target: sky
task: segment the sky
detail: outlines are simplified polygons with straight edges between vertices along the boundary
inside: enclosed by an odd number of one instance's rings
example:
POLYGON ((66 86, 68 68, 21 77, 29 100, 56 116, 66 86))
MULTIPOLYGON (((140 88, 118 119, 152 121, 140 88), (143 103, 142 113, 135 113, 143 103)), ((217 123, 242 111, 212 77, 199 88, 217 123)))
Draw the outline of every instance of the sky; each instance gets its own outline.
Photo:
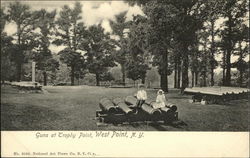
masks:
MULTIPOLYGON (((143 14, 142 10, 137 6, 130 6, 126 3, 122 1, 107 1, 103 0, 105 1, 79 1, 82 5, 82 21, 86 24, 84 25, 88 27, 92 25, 101 23, 102 26, 105 30, 105 32, 112 32, 112 30, 109 23, 109 20, 114 20, 115 16, 116 15, 122 12, 127 11, 127 20, 131 20, 133 16, 134 15, 143 14)), ((22 3, 27 4, 30 6, 31 10, 39 10, 43 8, 47 10, 48 11, 57 10, 57 13, 59 13, 63 5, 68 5, 73 8, 75 1, 22 1, 22 3)), ((16 31, 16 27, 17 26, 12 23, 5 25, 5 31, 6 31, 8 35, 13 35, 16 31)), ((56 53, 63 49, 63 45, 62 47, 54 46, 56 45, 51 45, 50 48, 52 52, 56 53)), ((5 2, 1 2, 3 7, 8 5, 9 2, 3 1, 5 2)))

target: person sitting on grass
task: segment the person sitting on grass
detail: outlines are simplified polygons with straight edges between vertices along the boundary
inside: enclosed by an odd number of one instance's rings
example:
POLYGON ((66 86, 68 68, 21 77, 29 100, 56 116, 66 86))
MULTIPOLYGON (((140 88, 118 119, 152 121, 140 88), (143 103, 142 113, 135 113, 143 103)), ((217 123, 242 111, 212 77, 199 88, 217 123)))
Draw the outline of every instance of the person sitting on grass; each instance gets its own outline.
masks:
POLYGON ((147 94, 145 90, 145 86, 144 85, 140 85, 139 88, 139 89, 136 94, 137 102, 136 106, 137 108, 141 108, 142 104, 144 104, 146 99, 147 99, 147 94))
POLYGON ((157 102, 156 107, 153 108, 159 108, 166 107, 167 103, 166 98, 164 94, 164 91, 160 89, 157 93, 156 102, 156 104, 157 102))

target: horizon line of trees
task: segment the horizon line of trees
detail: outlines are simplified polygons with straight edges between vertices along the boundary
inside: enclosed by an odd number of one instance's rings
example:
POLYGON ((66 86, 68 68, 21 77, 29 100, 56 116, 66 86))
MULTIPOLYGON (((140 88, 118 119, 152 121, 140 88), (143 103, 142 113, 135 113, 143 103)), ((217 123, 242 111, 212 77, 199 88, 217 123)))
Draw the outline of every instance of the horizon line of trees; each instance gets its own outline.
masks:
POLYGON ((183 91, 191 82, 191 86, 195 86, 199 83, 205 86, 208 84, 205 79, 209 77, 211 87, 214 86, 214 70, 220 65, 223 70, 222 86, 231 86, 231 69, 234 68, 238 69, 237 80, 238 86, 243 86, 246 81, 249 85, 249 61, 245 62, 244 58, 248 55, 249 45, 249 28, 246 17, 249 12, 247 0, 212 0, 208 1, 198 0, 190 0, 186 1, 180 0, 152 0, 146 1, 138 0, 136 1, 126 1, 130 5, 137 5, 141 7, 144 15, 135 15, 131 21, 126 19, 127 11, 123 12, 115 16, 114 20, 109 21, 112 29, 112 33, 106 33, 101 24, 93 25, 87 28, 84 23, 81 16, 82 12, 82 5, 77 1, 72 9, 65 4, 58 14, 56 10, 49 12, 44 9, 37 11, 31 11, 29 6, 18 2, 13 2, 5 9, 1 8, 1 80, 13 80, 20 81, 24 74, 22 71, 22 65, 30 60, 37 61, 37 69, 41 71, 43 75, 44 86, 47 84, 47 76, 54 73, 58 70, 61 62, 67 65, 70 70, 71 85, 75 85, 75 79, 83 79, 87 73, 95 74, 96 81, 96 85, 100 86, 100 81, 113 80, 112 74, 108 70, 118 64, 121 66, 122 82, 125 85, 127 77, 135 81, 140 79, 143 84, 145 83, 147 71, 153 66, 157 67, 160 78, 160 86, 164 91, 168 91, 168 76, 174 73, 174 87, 179 88, 183 91), (60 62, 53 57, 53 54, 48 47, 52 44, 65 47, 58 54, 60 57, 60 62), (10 22, 16 24, 17 28, 16 34, 9 36, 4 31, 5 24, 10 22), (215 58, 216 55, 222 55, 222 61, 218 62, 215 58), (238 56, 238 60, 232 63, 231 56, 238 56), (218 27, 217 22, 223 19, 223 23, 218 27), (189 72, 191 72, 191 81, 190 79, 189 72))

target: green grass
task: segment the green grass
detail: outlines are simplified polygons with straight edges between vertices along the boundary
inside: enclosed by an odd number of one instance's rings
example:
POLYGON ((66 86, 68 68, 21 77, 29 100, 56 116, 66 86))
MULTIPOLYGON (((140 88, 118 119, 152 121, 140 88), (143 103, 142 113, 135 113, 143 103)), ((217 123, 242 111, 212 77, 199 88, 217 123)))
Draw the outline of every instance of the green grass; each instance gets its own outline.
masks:
MULTIPOLYGON (((209 105, 193 104, 188 102, 189 96, 184 96, 180 95, 178 90, 171 89, 167 96, 169 102, 177 104, 179 115, 179 119, 185 122, 188 126, 175 127, 159 124, 149 124, 119 125, 117 126, 110 124, 106 126, 97 126, 95 118, 95 111, 99 109, 98 102, 103 97, 113 98, 118 97, 124 97, 128 95, 133 95, 136 91, 136 89, 130 88, 106 88, 100 87, 80 86, 72 87, 68 86, 62 87, 43 87, 49 92, 44 94, 34 93, 21 93, 9 86, 5 85, 1 87, 1 126, 2 130, 138 130, 153 131, 157 130, 176 131, 249 131, 249 124, 248 120, 249 116, 249 105, 246 99, 227 103, 226 105, 209 105)), ((150 99, 154 99, 156 96, 156 90, 147 90, 150 99)))

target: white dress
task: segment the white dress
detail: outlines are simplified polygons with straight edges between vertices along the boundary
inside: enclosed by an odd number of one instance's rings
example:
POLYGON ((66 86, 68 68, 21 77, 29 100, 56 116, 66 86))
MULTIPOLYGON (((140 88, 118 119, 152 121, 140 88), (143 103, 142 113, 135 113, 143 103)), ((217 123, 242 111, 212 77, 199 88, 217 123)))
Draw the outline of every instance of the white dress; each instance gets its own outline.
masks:
POLYGON ((166 100, 165 95, 161 94, 163 95, 158 94, 160 95, 157 95, 156 101, 157 105, 158 106, 154 108, 161 108, 166 106, 166 100))

